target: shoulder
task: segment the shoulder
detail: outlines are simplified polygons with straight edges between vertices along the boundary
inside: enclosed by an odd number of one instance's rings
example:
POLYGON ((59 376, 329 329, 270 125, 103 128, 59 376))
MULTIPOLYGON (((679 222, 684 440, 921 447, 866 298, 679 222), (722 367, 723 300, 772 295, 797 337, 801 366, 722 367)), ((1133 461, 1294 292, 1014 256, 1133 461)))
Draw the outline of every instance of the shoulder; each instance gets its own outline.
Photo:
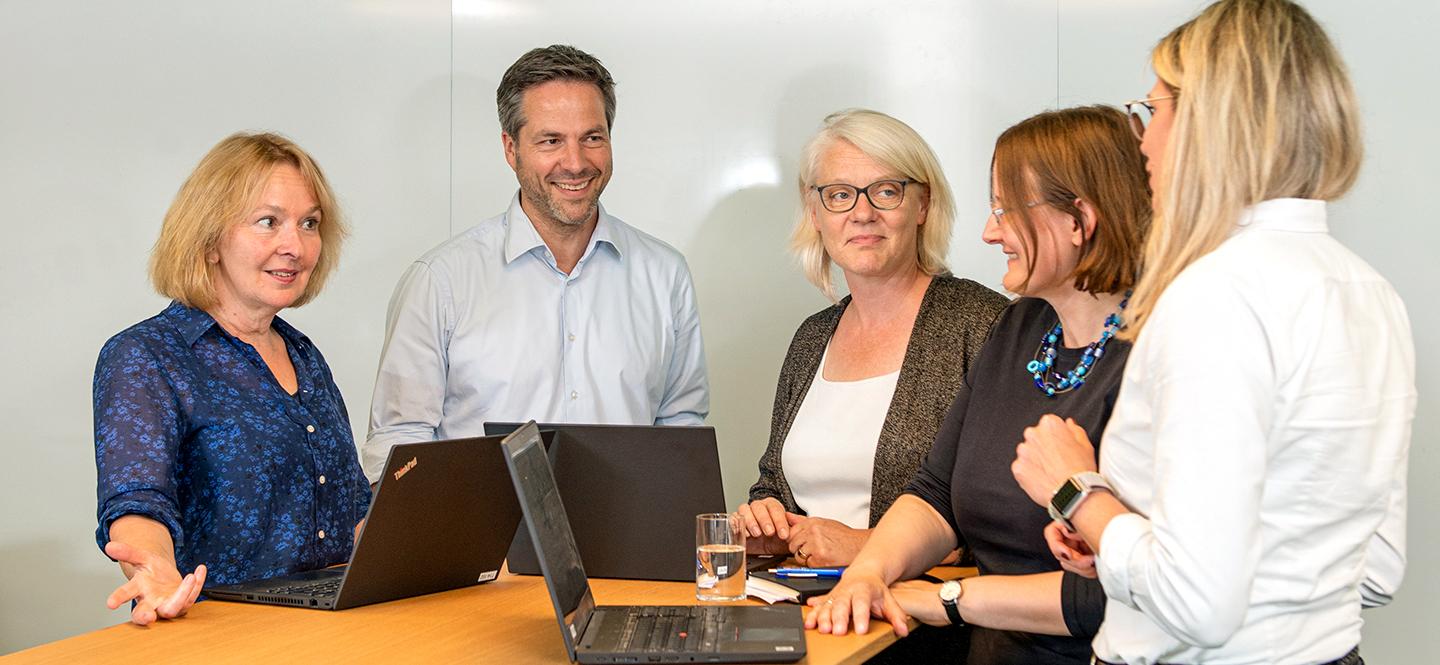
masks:
POLYGON ((144 378, 172 372, 187 364, 179 360, 181 355, 189 351, 189 346, 176 323, 163 312, 129 327, 109 338, 101 348, 97 359, 94 378, 97 386, 102 384, 109 385, 116 381, 131 384, 148 380, 144 378))
POLYGON ((922 309, 927 314, 921 318, 932 322, 933 326, 955 331, 975 327, 987 330, 1010 301, 1005 296, 971 280, 959 278, 949 275, 942 275, 934 278, 922 304, 922 309))
POLYGON ((834 333, 835 329, 848 301, 848 297, 841 302, 823 309, 807 317, 797 328, 792 345, 803 340, 825 344, 834 333))
POLYGON ((625 261, 643 268, 689 276, 689 269, 683 254, 671 245, 607 213, 611 234, 617 240, 625 261))
POLYGON ((429 250, 416 259, 415 263, 427 267, 436 274, 452 273, 490 261, 503 261, 506 232, 505 215, 501 214, 483 221, 429 250))
POLYGON ((101 348, 100 355, 101 363, 121 361, 128 358, 145 357, 152 358, 162 355, 169 349, 176 348, 184 344, 183 337, 173 321, 167 315, 171 309, 167 310, 137 323, 110 337, 101 348))

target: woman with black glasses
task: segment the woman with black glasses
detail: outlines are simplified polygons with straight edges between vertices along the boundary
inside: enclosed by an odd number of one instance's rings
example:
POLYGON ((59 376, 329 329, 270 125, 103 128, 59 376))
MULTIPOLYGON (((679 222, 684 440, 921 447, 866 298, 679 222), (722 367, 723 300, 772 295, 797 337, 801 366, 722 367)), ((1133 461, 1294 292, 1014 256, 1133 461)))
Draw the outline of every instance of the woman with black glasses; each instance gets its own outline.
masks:
POLYGON ((793 246, 810 280, 833 301, 832 264, 840 267, 850 294, 801 323, 782 366, 775 398, 769 446, 760 461, 760 477, 740 511, 745 518, 754 552, 790 553, 808 566, 846 565, 866 542, 870 529, 922 463, 965 372, 1007 299, 975 282, 950 276, 945 264, 954 210, 948 183, 932 150, 913 129, 893 117, 873 111, 850 110, 832 114, 804 150, 799 181, 803 206, 793 234, 793 246))

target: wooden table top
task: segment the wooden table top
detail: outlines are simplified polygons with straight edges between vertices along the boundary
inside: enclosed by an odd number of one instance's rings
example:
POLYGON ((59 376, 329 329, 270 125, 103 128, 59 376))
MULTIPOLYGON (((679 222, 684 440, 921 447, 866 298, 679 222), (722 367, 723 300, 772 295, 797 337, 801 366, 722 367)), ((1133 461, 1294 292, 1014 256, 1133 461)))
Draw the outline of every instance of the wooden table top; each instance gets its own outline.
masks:
MULTIPOLYGON (((217 601, 200 602, 183 618, 142 627, 126 623, 39 646, 0 658, 7 663, 139 662, 418 662, 569 663, 555 615, 542 577, 503 574, 496 581, 474 587, 338 611, 325 611, 217 601)), ((866 635, 830 636, 807 630, 807 664, 862 663, 896 640, 891 627, 877 620, 866 635)), ((696 605, 692 583, 591 579, 597 605, 696 605)), ((965 569, 949 569, 940 577, 959 577, 965 569)), ((732 604, 761 604, 753 599, 732 604)))

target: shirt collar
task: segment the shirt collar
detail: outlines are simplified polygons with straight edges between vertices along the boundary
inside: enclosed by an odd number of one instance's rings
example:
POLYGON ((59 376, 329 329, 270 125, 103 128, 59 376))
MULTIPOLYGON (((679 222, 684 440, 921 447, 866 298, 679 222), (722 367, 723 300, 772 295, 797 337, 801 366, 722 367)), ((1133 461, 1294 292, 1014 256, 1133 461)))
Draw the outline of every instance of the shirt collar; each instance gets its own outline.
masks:
POLYGON ((1326 202, 1322 200, 1291 198, 1280 198, 1267 200, 1248 207, 1243 210, 1235 232, 1236 234, 1253 229, 1299 232, 1328 233, 1326 202))
MULTIPOLYGON (((192 346, 208 331, 213 328, 219 328, 218 324, 208 312, 181 304, 177 301, 172 301, 162 314, 171 319, 187 344, 192 346)), ((289 343, 296 345, 302 344, 308 347, 311 343, 307 336, 276 315, 271 325, 289 343)))
MULTIPOLYGON (((506 215, 505 262, 509 264, 521 256, 545 245, 534 225, 525 212, 520 202, 520 193, 516 191, 506 215)), ((617 221, 607 213, 602 204, 597 204, 599 208, 599 217, 583 257, 589 257, 601 242, 613 249, 618 259, 623 258, 626 248, 623 240, 615 229, 617 221)))

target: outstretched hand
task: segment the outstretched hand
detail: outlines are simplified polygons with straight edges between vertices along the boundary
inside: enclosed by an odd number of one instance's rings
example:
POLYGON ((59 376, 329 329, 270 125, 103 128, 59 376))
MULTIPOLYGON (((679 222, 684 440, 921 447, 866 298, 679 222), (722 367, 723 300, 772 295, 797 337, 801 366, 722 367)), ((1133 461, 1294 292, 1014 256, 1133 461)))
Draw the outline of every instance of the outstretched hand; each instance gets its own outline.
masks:
POLYGON ((182 577, 173 563, 168 558, 123 542, 112 541, 105 546, 105 554, 133 570, 130 580, 111 593, 106 602, 110 609, 117 609, 126 602, 135 601, 130 621, 138 625, 148 625, 161 618, 168 619, 182 617, 195 602, 204 586, 206 567, 200 564, 194 572, 182 577))

